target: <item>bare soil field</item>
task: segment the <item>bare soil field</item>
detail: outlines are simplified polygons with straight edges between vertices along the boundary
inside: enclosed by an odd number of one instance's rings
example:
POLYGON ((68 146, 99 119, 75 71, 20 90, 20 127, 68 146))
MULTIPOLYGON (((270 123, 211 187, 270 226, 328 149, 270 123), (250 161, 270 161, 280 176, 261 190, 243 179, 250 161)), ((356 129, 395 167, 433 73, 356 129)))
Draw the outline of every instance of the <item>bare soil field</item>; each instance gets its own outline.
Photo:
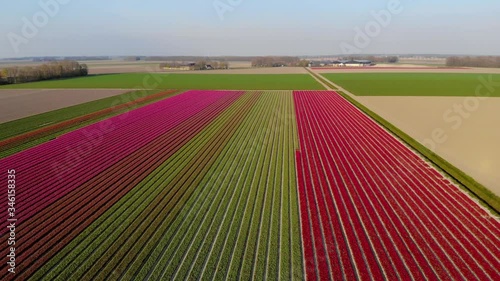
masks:
POLYGON ((86 63, 89 69, 89 74, 105 74, 124 73, 128 73, 149 72, 147 73, 156 72, 164 72, 164 70, 159 68, 159 64, 162 62, 150 61, 115 61, 112 60, 108 61, 97 61, 81 62, 86 63))
POLYGON ((153 66, 139 66, 129 65, 127 66, 98 66, 100 67, 90 66, 89 69, 89 74, 107 74, 130 73, 144 73, 144 72, 148 73, 165 72, 165 71, 159 68, 159 65, 153 66))
POLYGON ((411 136, 480 182, 496 194, 500 196, 500 175, 497 170, 500 165, 500 131, 497 126, 500 122, 500 98, 492 98, 484 100, 461 97, 361 97, 357 96, 356 99, 411 136), (455 110, 459 107, 463 108, 463 112, 455 110))
POLYGON ((0 123, 4 123, 10 121, 50 111, 91 101, 122 94, 131 90, 117 89, 50 89, 36 90, 0 90, 0 123))
POLYGON ((446 65, 446 59, 444 58, 412 58, 400 57, 399 59, 399 63, 402 64, 424 65, 437 65, 442 66, 446 65))
POLYGON ((312 68, 315 72, 320 74, 325 73, 392 73, 396 72, 403 73, 472 73, 495 74, 500 73, 500 68, 450 68, 440 67, 410 66, 394 66, 390 67, 386 66, 376 66, 372 67, 348 67, 316 68, 312 68))

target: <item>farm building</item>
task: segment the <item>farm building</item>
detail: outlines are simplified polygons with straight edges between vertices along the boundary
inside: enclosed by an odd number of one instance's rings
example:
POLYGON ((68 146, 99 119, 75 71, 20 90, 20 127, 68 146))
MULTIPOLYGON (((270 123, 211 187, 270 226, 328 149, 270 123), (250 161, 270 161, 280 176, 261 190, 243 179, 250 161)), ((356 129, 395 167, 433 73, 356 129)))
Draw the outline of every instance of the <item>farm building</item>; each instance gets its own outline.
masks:
POLYGON ((374 65, 372 61, 368 60, 338 60, 333 62, 333 66, 341 66, 339 67, 347 66, 351 67, 364 66, 370 66, 374 65))
POLYGON ((370 60, 335 60, 333 61, 313 61, 309 63, 310 68, 311 67, 323 67, 327 66, 342 67, 347 67, 345 66, 352 67, 356 67, 371 66, 375 64, 370 60))

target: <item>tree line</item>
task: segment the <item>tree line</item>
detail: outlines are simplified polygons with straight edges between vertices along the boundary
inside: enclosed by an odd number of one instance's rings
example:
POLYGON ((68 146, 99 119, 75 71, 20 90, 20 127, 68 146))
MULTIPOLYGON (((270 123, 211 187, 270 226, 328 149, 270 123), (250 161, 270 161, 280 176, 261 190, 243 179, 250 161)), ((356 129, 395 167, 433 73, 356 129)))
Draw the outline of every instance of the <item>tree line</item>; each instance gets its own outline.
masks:
POLYGON ((193 62, 202 60, 209 61, 217 61, 221 62, 222 61, 250 61, 256 57, 250 56, 210 56, 212 57, 204 56, 150 56, 148 57, 142 57, 140 58, 146 61, 191 61, 193 62))
POLYGON ((500 68, 500 56, 479 56, 475 57, 467 56, 461 57, 457 56, 453 56, 446 59, 446 66, 453 67, 475 67, 496 68, 500 68))
POLYGON ((305 67, 309 65, 309 61, 305 60, 301 60, 301 59, 297 57, 285 56, 267 56, 265 57, 257 57, 253 59, 252 60, 252 67, 281 67, 288 66, 286 67, 297 66, 305 67))
POLYGON ((170 62, 160 63, 159 67, 162 69, 165 68, 178 68, 189 67, 190 70, 199 70, 220 69, 226 69, 230 68, 228 62, 222 61, 221 61, 199 60, 193 63, 188 63, 170 62))
POLYGON ((23 66, 21 67, 17 66, 5 68, 0 70, 0 84, 12 84, 32 82, 45 80, 65 78, 84 76, 88 75, 88 68, 86 64, 81 64, 76 61, 64 60, 66 61, 56 61, 34 66, 23 66))

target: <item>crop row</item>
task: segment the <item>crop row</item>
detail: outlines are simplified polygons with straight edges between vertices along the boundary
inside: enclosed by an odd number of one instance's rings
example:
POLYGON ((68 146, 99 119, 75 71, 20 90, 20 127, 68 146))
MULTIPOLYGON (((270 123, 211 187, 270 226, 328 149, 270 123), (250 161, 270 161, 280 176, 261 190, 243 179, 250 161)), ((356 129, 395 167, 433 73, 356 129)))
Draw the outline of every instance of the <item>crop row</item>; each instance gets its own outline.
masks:
MULTIPOLYGON (((44 269, 51 269, 49 276, 56 276, 60 270, 66 270, 65 274, 69 274, 74 273, 75 269, 79 269, 80 264, 92 259, 95 255, 99 256, 100 251, 106 250, 106 246, 113 242, 115 237, 121 233, 127 226, 136 217, 144 210, 145 206, 149 205, 162 189, 161 187, 166 183, 170 182, 175 175, 186 166, 197 153, 196 147, 210 137, 207 137, 206 133, 217 124, 226 113, 225 112, 205 130, 200 133, 197 137, 190 141, 156 170, 150 174, 135 188, 90 226, 67 247, 62 250, 44 269), (98 247, 90 250, 93 246, 98 247), (71 270, 67 270, 68 265, 71 270), (93 255, 88 258, 87 255, 93 255), (60 260, 63 256, 64 260, 60 260)), ((64 276, 59 278, 67 279, 64 276)))
POLYGON ((251 92, 243 96, 224 112, 205 129, 149 176, 58 254, 34 275, 34 279, 46 278, 55 279, 172 279, 194 278, 213 279, 229 278, 260 279, 294 279, 303 277, 301 254, 298 211, 298 198, 295 185, 293 155, 295 147, 295 125, 293 115, 293 102, 291 92, 255 93, 251 92), (183 193, 177 201, 174 195, 183 193))
MULTIPOLYGON (((188 115, 175 114, 174 109, 167 107, 162 110, 149 109, 156 114, 145 114, 140 110, 129 112, 127 118, 115 120, 118 128, 121 125, 119 121, 129 121, 139 115, 143 118, 135 121, 143 125, 135 126, 134 122, 121 126, 130 128, 132 134, 139 135, 145 139, 149 133, 155 135, 155 130, 168 130, 152 139, 123 157, 84 183, 66 192, 59 199, 56 204, 49 205, 24 221, 16 230, 23 241, 16 250, 22 261, 23 274, 27 276, 62 248, 135 186, 192 138, 238 98, 242 92, 201 92, 193 91, 182 95, 188 97, 181 100, 176 106, 182 108, 188 115), (170 122, 175 122, 175 126, 169 126, 170 122), (160 119, 155 123, 154 118, 160 119)), ((112 141, 117 154, 128 144, 126 136, 114 135, 104 135, 102 145, 112 141)), ((47 191, 53 186, 47 185, 39 191, 39 201, 45 203, 53 194, 47 191)), ((75 181, 80 176, 76 174, 70 180, 75 181)), ((107 155, 114 155, 113 151, 109 151, 107 155)), ((86 173, 84 168, 78 170, 86 173)), ((27 197, 22 196, 23 201, 27 197)))
MULTIPOLYGON (((183 170, 198 167, 193 165, 199 155, 203 153, 202 148, 212 140, 217 140, 218 132, 223 124, 228 123, 241 106, 241 98, 235 102, 200 133, 186 144, 177 152, 165 161, 160 167, 153 171, 121 200, 103 215, 65 248, 50 262, 40 271, 51 278, 58 276, 63 279, 67 279, 66 275, 81 276, 87 274, 93 260, 102 259, 107 252, 122 251, 115 246, 132 246, 132 244, 118 244, 113 246, 114 242, 121 239, 122 234, 133 229, 130 225, 145 225, 154 219, 155 207, 169 202, 168 198, 172 199, 180 195, 179 190, 185 192, 188 188, 179 189, 182 185, 183 170)), ((110 263, 119 262, 123 256, 116 255, 116 260, 110 263)), ((180 136, 173 133, 174 138, 180 136)), ((35 276, 43 276, 40 272, 35 276)), ((178 202, 181 207, 183 202, 178 202)), ((165 148, 170 144, 166 143, 165 148)), ((153 226, 152 230, 157 230, 153 226)), ((176 210, 171 209, 172 213, 176 210)))
MULTIPOLYGON (((25 151, 4 159, 0 160, 0 167, 11 167, 24 176, 18 179, 18 187, 15 194, 24 199, 17 206, 20 220, 25 220, 56 201, 122 159, 183 122, 186 119, 202 110, 207 106, 217 101, 224 94, 214 95, 206 95, 206 98, 194 103, 190 100, 198 95, 195 90, 109 119, 78 130, 62 136, 50 142, 25 151), (46 194, 51 196, 40 196, 46 194)), ((1 198, 2 202, 7 198, 1 198)))
POLYGON ((360 111, 334 92, 294 92, 301 150, 296 153, 306 274, 308 279, 434 279, 460 278, 487 280, 499 279, 500 253, 500 223, 413 152, 360 111))

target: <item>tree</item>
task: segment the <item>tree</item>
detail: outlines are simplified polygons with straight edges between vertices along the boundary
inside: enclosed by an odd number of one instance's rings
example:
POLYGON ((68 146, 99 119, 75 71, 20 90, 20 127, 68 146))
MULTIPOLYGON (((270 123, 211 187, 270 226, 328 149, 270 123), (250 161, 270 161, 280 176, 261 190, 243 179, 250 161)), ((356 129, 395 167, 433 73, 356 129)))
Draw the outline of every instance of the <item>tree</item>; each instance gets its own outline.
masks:
POLYGON ((195 65, 195 70, 205 70, 207 63, 205 60, 200 60, 196 62, 195 65))
POLYGON ((301 67, 305 67, 309 66, 309 63, 311 63, 307 60, 303 60, 299 61, 299 62, 297 66, 301 67))
POLYGON ((80 67, 80 76, 87 76, 88 74, 88 66, 85 64, 81 64, 80 67))
POLYGON ((0 85, 5 84, 7 84, 7 78, 6 73, 4 69, 0 69, 0 85))
POLYGON ((6 69, 7 71, 7 75, 8 83, 17 83, 17 79, 19 71, 19 69, 16 65, 16 67, 10 67, 6 69))
POLYGON ((500 57, 489 56, 475 57, 465 56, 463 57, 454 56, 446 58, 446 65, 450 67, 483 67, 500 68, 500 57))
POLYGON ((399 58, 396 56, 391 56, 387 58, 387 62, 390 63, 395 63, 399 62, 399 58))
POLYGON ((252 62, 252 67, 265 67, 280 66, 284 65, 285 66, 294 66, 299 64, 300 60, 298 57, 276 57, 271 56, 267 57, 258 57, 253 59, 252 62))

